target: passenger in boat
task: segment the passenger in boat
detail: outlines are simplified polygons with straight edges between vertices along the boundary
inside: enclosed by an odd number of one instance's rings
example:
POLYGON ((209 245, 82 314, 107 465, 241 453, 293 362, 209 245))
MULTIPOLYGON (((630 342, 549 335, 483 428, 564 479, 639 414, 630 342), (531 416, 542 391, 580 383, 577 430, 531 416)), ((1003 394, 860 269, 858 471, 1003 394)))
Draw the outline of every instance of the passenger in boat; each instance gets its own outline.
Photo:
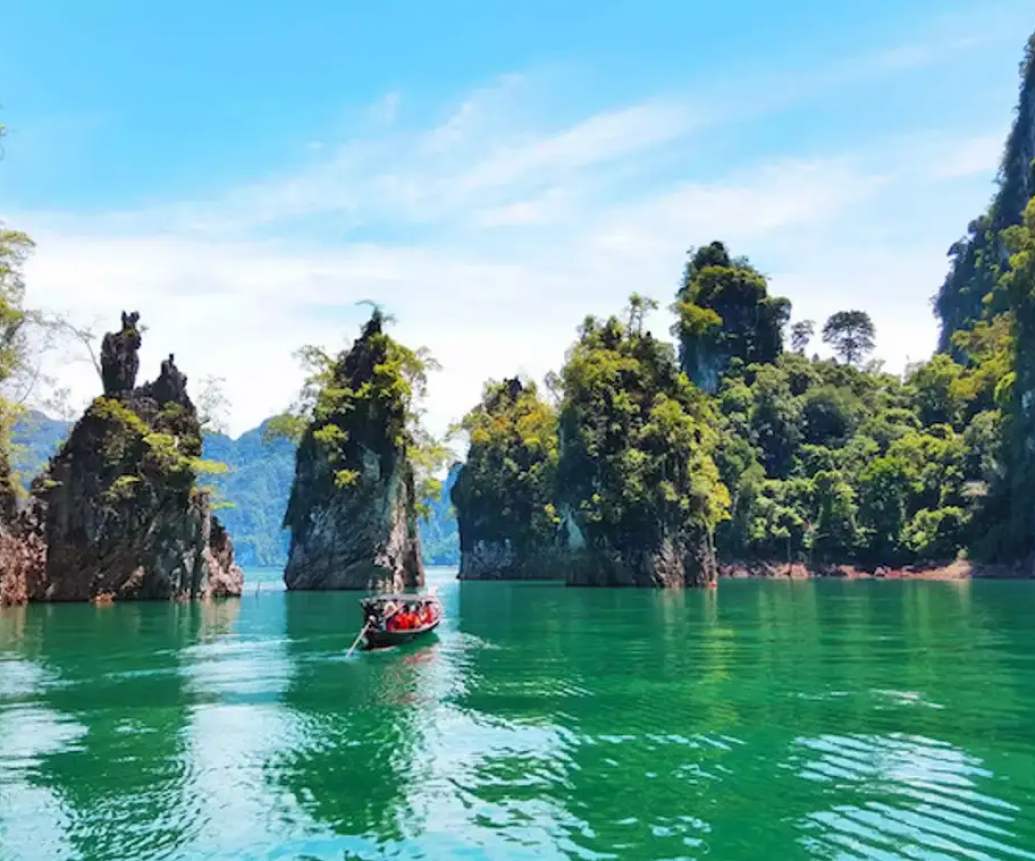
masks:
POLYGON ((393 616, 394 626, 394 630, 410 630, 413 626, 413 616, 409 605, 405 605, 400 611, 393 616))

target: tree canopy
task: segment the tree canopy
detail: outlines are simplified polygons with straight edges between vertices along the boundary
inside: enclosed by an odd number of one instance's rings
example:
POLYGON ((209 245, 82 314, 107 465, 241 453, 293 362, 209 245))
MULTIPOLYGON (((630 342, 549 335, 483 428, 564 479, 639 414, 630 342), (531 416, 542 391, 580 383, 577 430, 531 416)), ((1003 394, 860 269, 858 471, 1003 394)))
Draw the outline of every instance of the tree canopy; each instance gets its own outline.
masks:
POLYGON ((480 403, 467 414, 454 430, 468 436, 467 456, 451 494, 465 538, 506 543, 517 551, 526 553, 555 541, 559 520, 554 502, 558 452, 557 415, 552 407, 540 399, 534 382, 515 379, 487 382, 480 403))
POLYGON ((572 513, 581 533, 592 543, 633 546, 656 544, 660 532, 685 530, 710 533, 725 516, 729 499, 711 456, 717 441, 709 402, 678 367, 673 349, 647 332, 629 328, 614 316, 605 321, 587 318, 562 370, 563 398, 560 414, 561 447, 558 468, 558 501, 572 513))
POLYGON ((868 354, 872 352, 875 346, 876 329, 868 313, 858 310, 849 310, 835 313, 824 324, 822 336, 824 342, 831 345, 837 355, 848 365, 856 365, 862 362, 868 354))
POLYGON ((427 502, 441 493, 440 471, 448 460, 448 450, 424 428, 422 421, 429 372, 439 367, 426 348, 410 349, 384 332, 388 319, 377 305, 352 347, 333 355, 316 346, 304 346, 295 353, 307 373, 298 397, 290 409, 268 422, 262 436, 267 442, 280 437, 298 441, 310 430, 314 441, 333 466, 335 483, 340 487, 354 485, 360 478, 363 449, 383 455, 401 453, 413 466, 417 482, 418 512, 427 514, 427 502))
POLYGON ((785 298, 769 296, 767 280, 745 258, 731 259, 724 244, 717 241, 703 247, 690 250, 681 288, 673 308, 678 320, 672 330, 679 337, 682 367, 694 383, 709 391, 717 389, 718 379, 734 359, 744 363, 772 362, 783 349, 783 330, 789 319, 790 303, 785 298))

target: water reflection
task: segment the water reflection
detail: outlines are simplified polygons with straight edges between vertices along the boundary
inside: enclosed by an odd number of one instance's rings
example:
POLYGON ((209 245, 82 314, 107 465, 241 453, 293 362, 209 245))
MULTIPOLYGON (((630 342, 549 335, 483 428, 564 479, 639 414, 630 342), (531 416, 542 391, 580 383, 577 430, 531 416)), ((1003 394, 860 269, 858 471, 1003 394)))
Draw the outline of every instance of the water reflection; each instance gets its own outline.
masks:
MULTIPOLYGON (((970 715, 977 700, 960 681, 977 672, 996 676, 988 629, 974 630, 970 590, 936 584, 746 583, 715 593, 660 594, 619 591, 584 593, 569 603, 565 593, 467 582, 461 588, 463 629, 485 645, 470 650, 470 691, 458 701, 472 716, 478 749, 460 787, 492 834, 537 832, 548 856, 643 857, 752 857, 758 846, 778 846, 780 857, 845 857, 800 834, 823 820, 794 782, 803 775, 798 730, 847 725, 871 728, 889 745, 905 721, 947 737, 974 737, 969 721, 956 725, 951 713, 970 715), (962 672, 932 657, 949 654, 966 639, 984 658, 962 672)), ((885 815, 902 851, 923 858, 957 856, 925 855, 897 822, 898 812, 887 800, 863 816, 885 815)), ((1018 823, 1012 839, 995 845, 1013 856, 1033 836, 1018 823)), ((919 772, 890 768, 888 780, 916 792, 919 772)), ((1013 692, 1006 682, 999 726, 1009 717, 1013 692)), ((976 780, 990 779, 995 772, 969 761, 976 780)), ((830 791, 841 803, 852 797, 839 782, 830 791)), ((981 829, 975 822, 956 820, 950 827, 981 829)), ((1021 791, 1029 792, 1035 779, 1033 768, 1021 791)))
POLYGON ((35 778, 46 756, 74 744, 87 731, 83 725, 39 704, 32 693, 52 681, 36 661, 9 657, 10 629, 4 632, 5 624, 16 624, 19 629, 16 639, 20 642, 24 633, 25 612, 20 608, 18 614, 0 614, 0 662, 0 727, 0 844, 4 858, 14 861, 41 857, 73 857, 73 848, 65 836, 69 822, 69 815, 59 795, 46 786, 37 785, 35 778), (53 821, 57 827, 42 831, 37 824, 42 820, 53 821))
MULTIPOLYGON (((195 638, 202 622, 197 609, 188 605, 107 607, 29 607, 27 620, 36 629, 25 639, 45 679, 34 689, 40 711, 35 723, 75 727, 74 743, 67 737, 42 752, 26 780, 34 787, 52 794, 65 816, 59 832, 70 848, 67 857, 120 858, 168 850, 187 841, 197 821, 196 801, 186 790, 189 780, 183 735, 188 713, 177 674, 179 647, 195 638)), ((49 822, 45 835, 57 830, 49 822)))
POLYGON ((233 602, 209 605, 203 614, 204 624, 194 644, 181 650, 180 673, 184 689, 193 704, 185 732, 192 776, 191 793, 204 800, 203 818, 193 838, 193 847, 200 857, 238 857, 261 846, 271 850, 279 844, 285 823, 298 818, 290 799, 267 786, 267 763, 294 735, 293 721, 281 702, 293 672, 286 646, 284 602, 278 595, 256 601, 254 596, 233 602), (247 601, 246 610, 239 618, 242 603, 247 601))
POLYGON ((362 661, 343 657, 362 620, 354 595, 299 595, 286 602, 286 652, 294 669, 282 696, 294 726, 291 742, 270 757, 269 776, 281 792, 287 792, 314 823, 346 839, 335 845, 359 853, 383 850, 421 828, 407 800, 406 788, 427 778, 428 764, 421 752, 421 722, 416 711, 406 703, 426 690, 425 680, 429 671, 424 663, 395 661, 390 653, 364 655, 362 661))
POLYGON ((32 607, 0 614, 0 858, 32 858, 517 858, 722 859, 799 858, 1033 859, 1035 843, 1035 668, 1033 591, 1026 584, 724 583, 718 592, 675 593, 566 589, 562 584, 443 583, 447 619, 437 636, 401 649, 344 658, 361 621, 356 595, 265 593, 225 604, 32 607))

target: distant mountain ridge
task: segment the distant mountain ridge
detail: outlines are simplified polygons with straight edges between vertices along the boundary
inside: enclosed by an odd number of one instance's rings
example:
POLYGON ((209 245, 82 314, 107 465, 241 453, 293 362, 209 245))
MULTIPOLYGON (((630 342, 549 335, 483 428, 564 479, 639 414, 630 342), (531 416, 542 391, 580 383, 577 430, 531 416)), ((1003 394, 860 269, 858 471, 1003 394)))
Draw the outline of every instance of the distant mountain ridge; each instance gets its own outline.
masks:
MULTIPOLYGON (((235 439, 223 434, 205 434, 203 457, 225 463, 230 469, 226 474, 209 477, 219 499, 232 504, 216 512, 234 541, 237 560, 244 567, 275 567, 283 565, 287 556, 289 533, 281 527, 294 473, 295 446, 284 439, 266 444, 261 440, 266 422, 235 439)), ((51 418, 38 411, 30 411, 14 428, 12 438, 14 446, 13 465, 24 488, 42 470, 67 436, 73 423, 51 418)), ((425 565, 456 565, 459 561, 459 543, 456 520, 449 500, 449 493, 458 473, 458 466, 451 470, 439 499, 432 502, 432 517, 419 523, 425 565)))

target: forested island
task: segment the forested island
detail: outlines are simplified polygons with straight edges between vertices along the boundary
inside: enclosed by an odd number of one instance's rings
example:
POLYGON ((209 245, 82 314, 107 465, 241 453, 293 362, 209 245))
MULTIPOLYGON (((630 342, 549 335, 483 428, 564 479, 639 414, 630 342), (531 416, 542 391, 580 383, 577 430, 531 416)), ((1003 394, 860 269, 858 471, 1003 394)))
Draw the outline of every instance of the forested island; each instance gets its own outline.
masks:
MULTIPOLYGON (((167 551, 134 544, 139 518, 168 489, 186 521, 198 524, 195 557, 229 537, 207 508, 214 493, 253 564, 284 564, 289 589, 398 588, 422 585, 426 543, 439 542, 440 562, 459 560, 461 579, 558 578, 574 585, 675 587, 712 585, 720 574, 968 576, 973 573, 1031 577, 1035 530, 1035 45, 1030 39, 1022 62, 1020 101, 990 206, 949 250, 950 270, 933 303, 942 327, 937 354, 896 376, 874 361, 875 326, 864 308, 847 308, 824 321, 794 319, 790 300, 773 294, 763 273, 719 240, 689 250, 678 290, 670 302, 672 344, 645 325, 658 302, 635 292, 611 317, 584 319, 560 369, 540 384, 520 377, 486 383, 482 399, 439 441, 420 426, 421 402, 434 361, 426 350, 407 348, 388 335, 389 318, 376 306, 351 347, 333 355, 312 346, 300 350, 307 376, 296 404, 235 442, 201 426, 171 356, 157 382, 135 390, 126 366, 62 443, 62 430, 4 400, 2 437, 4 574, 9 602, 29 598, 234 594, 237 574, 171 573, 155 585, 126 587, 140 569, 168 570, 166 563, 138 561, 167 551), (119 515, 105 516, 105 551, 86 565, 100 587, 61 586, 67 529, 68 481, 78 481, 119 515), (103 465, 88 464, 83 442, 120 423, 141 437, 103 465), (36 453, 20 460, 24 472, 33 472, 47 447, 57 452, 19 504, 12 435, 36 453), (132 548, 113 583, 107 567, 124 555, 113 542, 119 533, 132 548), (465 455, 449 469, 449 441, 462 441, 465 455), (813 348, 819 338, 835 355, 822 359, 813 348)), ((21 269, 29 238, 7 230, 0 237, 0 325, 5 333, 0 380, 15 379, 27 365, 25 327, 52 325, 25 306, 21 269)), ((208 550, 226 571, 234 571, 233 549, 208 550)), ((137 338, 128 317, 115 339, 137 338)))

